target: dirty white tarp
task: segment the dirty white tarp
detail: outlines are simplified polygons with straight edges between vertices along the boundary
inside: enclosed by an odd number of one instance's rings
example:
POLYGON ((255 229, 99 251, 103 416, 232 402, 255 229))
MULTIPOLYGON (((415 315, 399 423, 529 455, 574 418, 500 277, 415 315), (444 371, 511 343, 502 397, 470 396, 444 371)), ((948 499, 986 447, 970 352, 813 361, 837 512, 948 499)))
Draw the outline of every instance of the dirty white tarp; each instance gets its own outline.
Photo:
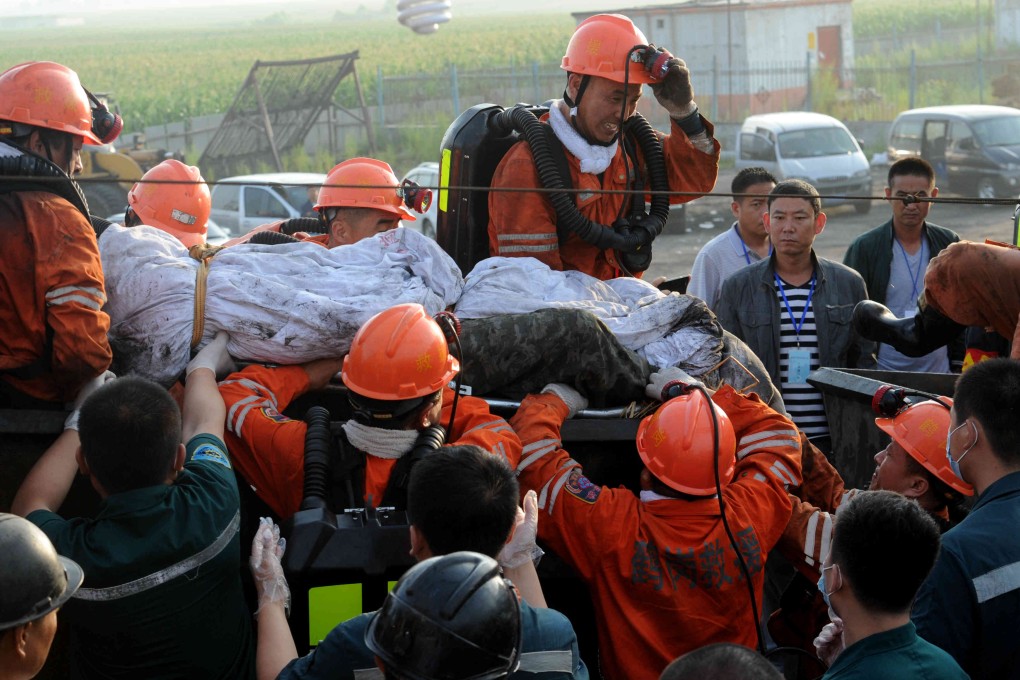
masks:
MULTIPOLYGON (((239 360, 292 364, 346 353, 357 329, 372 315, 397 303, 418 302, 432 315, 458 300, 463 285, 462 276, 455 263, 435 242, 410 229, 399 228, 345 247, 328 249, 316 244, 240 245, 221 251, 211 260, 207 284, 203 346, 220 329, 230 332, 229 352, 239 360)), ((110 337, 120 373, 136 373, 165 384, 171 384, 185 368, 190 355, 197 263, 176 238, 151 227, 126 228, 114 225, 106 229, 99 240, 108 300, 105 310, 111 317, 110 337)))
POLYGON ((693 305, 704 306, 697 298, 676 294, 667 294, 642 280, 628 277, 602 281, 577 271, 557 271, 531 257, 510 258, 495 257, 480 261, 466 278, 463 291, 455 309, 461 318, 484 318, 499 314, 522 313, 553 307, 584 309, 599 317, 626 347, 639 353, 654 366, 662 367, 681 364, 693 370, 707 370, 720 361, 720 332, 707 314, 696 314, 703 323, 681 325, 681 321, 689 322, 693 305))

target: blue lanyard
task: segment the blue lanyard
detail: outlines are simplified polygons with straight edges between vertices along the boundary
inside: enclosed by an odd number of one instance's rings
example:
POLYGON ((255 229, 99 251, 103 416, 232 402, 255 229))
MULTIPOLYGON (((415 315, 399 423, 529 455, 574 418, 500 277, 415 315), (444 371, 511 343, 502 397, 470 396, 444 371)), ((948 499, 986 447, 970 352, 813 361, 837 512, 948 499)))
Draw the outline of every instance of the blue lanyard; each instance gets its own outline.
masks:
POLYGON ((912 283, 912 299, 916 301, 919 295, 918 286, 918 280, 921 272, 924 267, 924 251, 926 244, 922 237, 918 265, 916 272, 911 269, 908 257, 902 244, 899 240, 894 238, 901 251, 906 267, 912 283))
MULTIPOLYGON (((737 236, 743 250, 743 254, 746 264, 749 265, 752 263, 751 259, 749 255, 749 251, 739 232, 737 223, 734 223, 733 228, 737 236)), ((769 248, 768 253, 771 257, 772 249, 771 242, 769 242, 769 248)))
POLYGON ((783 301, 797 336, 798 348, 799 346, 799 335, 804 323, 807 312, 810 307, 816 282, 816 276, 813 272, 810 284, 809 293, 802 312, 799 322, 795 319, 787 297, 785 291, 782 281, 774 271, 773 275, 780 292, 783 301))

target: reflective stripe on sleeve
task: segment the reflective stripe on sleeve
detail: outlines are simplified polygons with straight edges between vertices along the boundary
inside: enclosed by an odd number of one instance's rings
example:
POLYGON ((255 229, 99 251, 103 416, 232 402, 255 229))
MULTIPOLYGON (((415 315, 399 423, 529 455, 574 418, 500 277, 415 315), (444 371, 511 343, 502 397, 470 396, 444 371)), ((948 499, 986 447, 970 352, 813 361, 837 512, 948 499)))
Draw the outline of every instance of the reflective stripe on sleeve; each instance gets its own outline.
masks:
POLYGON ((804 551, 806 563, 811 566, 821 565, 827 552, 831 536, 832 524, 832 518, 830 514, 822 511, 815 511, 809 519, 805 533, 805 542, 804 551), (822 522, 821 536, 817 540, 819 520, 822 522))
POLYGON ((58 288, 46 292, 46 305, 60 305, 66 302, 77 301, 92 307, 98 304, 100 308, 106 300, 106 294, 100 289, 86 285, 64 285, 58 288))
POLYGON ((997 568, 973 579, 973 583, 978 603, 980 604, 999 596, 1020 589, 1020 561, 997 568))
POLYGON ((793 430, 778 430, 758 433, 744 437, 738 442, 737 459, 740 460, 754 452, 779 447, 796 447, 799 451, 799 435, 793 430), (745 444, 742 448, 738 448, 745 444))
POLYGON ((95 310, 100 310, 103 304, 95 300, 81 295, 69 295, 54 299, 49 299, 48 294, 47 296, 46 306, 56 306, 69 303, 76 302, 95 310))
POLYGON ((559 441, 553 440, 542 440, 548 443, 543 447, 530 453, 521 460, 517 468, 518 473, 539 459, 558 450, 559 446, 559 441))
POLYGON ((552 650, 548 651, 528 652, 520 654, 520 668, 514 673, 541 673, 545 672, 573 674, 573 658, 571 650, 552 650))

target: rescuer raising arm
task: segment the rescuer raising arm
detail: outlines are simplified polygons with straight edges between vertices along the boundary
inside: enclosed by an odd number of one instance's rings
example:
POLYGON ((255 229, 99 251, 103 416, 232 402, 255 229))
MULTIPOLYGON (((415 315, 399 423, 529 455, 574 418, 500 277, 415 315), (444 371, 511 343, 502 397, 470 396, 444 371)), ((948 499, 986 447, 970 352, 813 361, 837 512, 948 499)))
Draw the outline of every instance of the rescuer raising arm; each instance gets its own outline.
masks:
MULTIPOLYGON (((581 219, 591 221, 579 232, 556 212, 547 194, 495 190, 489 193, 489 254, 495 256, 532 256, 558 270, 579 270, 603 280, 644 271, 650 263, 652 240, 662 231, 670 203, 683 203, 695 196, 661 197, 657 208, 654 198, 651 215, 641 215, 645 200, 614 191, 662 189, 678 192, 707 192, 713 189, 718 174, 719 144, 712 136, 713 126, 698 112, 686 63, 651 44, 626 16, 600 13, 579 24, 569 43, 560 67, 569 74, 563 100, 552 102, 547 121, 556 137, 547 144, 552 155, 564 157, 573 189, 581 191, 571 196, 581 219), (662 136, 635 113, 644 83, 650 85, 657 101, 670 113, 670 133, 662 136)), ((492 189, 542 187, 530 143, 522 141, 511 148, 494 172, 492 189)))

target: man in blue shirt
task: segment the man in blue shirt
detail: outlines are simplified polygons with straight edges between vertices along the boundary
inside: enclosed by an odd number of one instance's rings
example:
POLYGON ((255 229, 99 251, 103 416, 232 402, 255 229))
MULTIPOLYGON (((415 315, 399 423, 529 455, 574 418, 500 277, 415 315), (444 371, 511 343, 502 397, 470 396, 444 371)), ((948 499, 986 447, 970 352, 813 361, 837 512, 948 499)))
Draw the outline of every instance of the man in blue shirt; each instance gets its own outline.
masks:
POLYGON ((820 658, 830 665, 824 679, 896 680, 914 678, 928 680, 965 680, 967 676, 946 652, 920 638, 910 620, 910 606, 920 585, 930 571, 939 549, 940 533, 935 521, 915 502, 891 491, 870 491, 861 493, 840 506, 833 531, 832 546, 824 562, 818 586, 829 606, 832 619, 815 642, 820 658))
MULTIPOLYGON (((518 512, 519 486, 514 472, 503 459, 490 455, 478 446, 453 446, 440 449, 425 456, 413 468, 408 489, 407 513, 410 519, 411 554, 419 560, 466 550, 497 558, 507 576, 521 592, 521 666, 509 678, 520 680, 588 680, 586 665, 581 661, 573 628, 566 617, 546 606, 532 558, 541 554, 533 545, 537 524, 537 499, 533 491, 525 497, 526 512, 518 512)), ((275 540, 268 530, 261 529, 253 544, 252 568, 259 594, 258 629, 258 678, 344 680, 383 677, 376 669, 374 656, 365 643, 365 633, 375 613, 364 614, 336 626, 310 655, 299 658, 285 618, 286 588, 279 560, 283 550, 273 548, 275 540)))
POLYGON ((1020 648, 1016 643, 1016 618, 1020 608, 1020 506, 1020 428, 1016 427, 1020 413, 1020 362, 1008 359, 990 359, 965 370, 956 385, 947 444, 948 461, 960 477, 974 486, 977 498, 969 517, 944 535, 942 550, 933 570, 921 588, 911 616, 920 635, 950 653, 973 678, 1020 678, 1020 648))

